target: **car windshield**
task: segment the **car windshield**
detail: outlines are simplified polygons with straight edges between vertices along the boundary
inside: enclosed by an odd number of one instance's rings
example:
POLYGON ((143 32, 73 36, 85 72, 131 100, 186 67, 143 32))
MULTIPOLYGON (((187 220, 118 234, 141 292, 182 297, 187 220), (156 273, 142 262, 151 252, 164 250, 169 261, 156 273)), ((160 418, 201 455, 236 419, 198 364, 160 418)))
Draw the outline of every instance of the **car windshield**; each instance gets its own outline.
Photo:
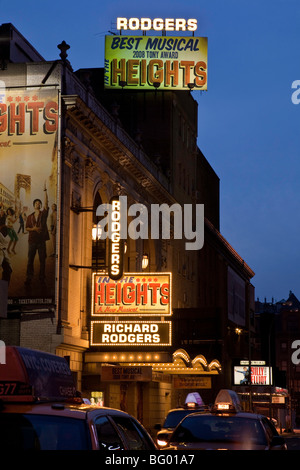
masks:
POLYGON ((9 450, 85 450, 90 448, 86 425, 83 420, 78 420, 57 416, 32 415, 26 414, 6 414, 0 414, 0 449, 9 450))
POLYGON ((191 410, 188 409, 184 410, 176 410, 168 413, 168 415, 167 415, 163 425, 164 428, 175 428, 182 419, 186 416, 192 412, 195 412, 195 410, 191 410))
POLYGON ((257 420, 234 416, 231 417, 227 416, 201 415, 194 415, 186 418, 178 427, 175 431, 172 437, 172 442, 182 443, 187 442, 192 443, 204 441, 215 442, 230 442, 243 443, 248 442, 252 444, 266 444, 266 440, 261 423, 257 420))

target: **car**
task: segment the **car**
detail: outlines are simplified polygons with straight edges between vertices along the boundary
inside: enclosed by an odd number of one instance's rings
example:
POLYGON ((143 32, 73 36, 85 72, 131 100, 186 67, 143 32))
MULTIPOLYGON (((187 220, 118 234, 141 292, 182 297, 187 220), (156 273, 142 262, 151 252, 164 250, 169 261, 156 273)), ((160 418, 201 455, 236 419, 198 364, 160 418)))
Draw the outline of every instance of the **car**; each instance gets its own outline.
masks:
POLYGON ((208 407, 204 405, 203 400, 197 392, 195 393, 191 393, 187 395, 184 406, 172 409, 168 412, 165 418, 164 422, 162 426, 158 424, 154 427, 157 431, 156 440, 157 445, 161 449, 165 448, 168 444, 169 438, 176 427, 181 420, 186 416, 192 413, 198 412, 202 412, 207 411, 208 407))
POLYGON ((120 410, 90 405, 77 392, 73 382, 72 374, 65 359, 54 355, 30 349, 15 347, 6 347, 6 364, 0 364, 0 450, 7 450, 115 450, 157 450, 157 446, 145 429, 133 416, 120 410))
POLYGON ((192 413, 185 417, 178 425, 169 438, 168 444, 165 448, 168 450, 183 450, 187 451, 196 450, 288 450, 284 438, 280 436, 270 420, 265 416, 249 412, 243 412, 237 395, 232 391, 221 390, 218 395, 210 412, 206 413, 192 413))

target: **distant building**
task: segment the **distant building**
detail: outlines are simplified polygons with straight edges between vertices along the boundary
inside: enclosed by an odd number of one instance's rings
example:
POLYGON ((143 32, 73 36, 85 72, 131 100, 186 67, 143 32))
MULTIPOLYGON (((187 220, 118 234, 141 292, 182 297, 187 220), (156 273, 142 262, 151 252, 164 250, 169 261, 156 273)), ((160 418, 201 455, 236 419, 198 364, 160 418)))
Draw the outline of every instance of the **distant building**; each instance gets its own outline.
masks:
POLYGON ((271 302, 256 300, 255 306, 257 325, 257 331, 261 352, 261 358, 273 367, 273 382, 274 386, 286 388, 291 398, 291 405, 293 412, 293 418, 295 423, 295 417, 300 415, 300 355, 296 351, 300 349, 297 341, 300 345, 300 303, 298 299, 291 290, 287 299, 283 299, 275 302, 273 298, 271 302))

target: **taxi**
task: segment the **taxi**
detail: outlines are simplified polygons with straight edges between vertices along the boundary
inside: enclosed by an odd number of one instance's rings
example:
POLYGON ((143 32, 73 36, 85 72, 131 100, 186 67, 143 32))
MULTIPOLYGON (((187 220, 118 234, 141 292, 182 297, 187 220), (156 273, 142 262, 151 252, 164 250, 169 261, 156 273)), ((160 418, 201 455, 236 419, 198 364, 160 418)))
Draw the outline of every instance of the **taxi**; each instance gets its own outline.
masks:
POLYGON ((181 421, 168 439, 168 444, 164 449, 171 450, 184 450, 188 451, 193 450, 287 450, 287 446, 283 437, 280 436, 270 420, 265 416, 248 412, 243 412, 239 399, 236 393, 230 390, 221 390, 217 396, 214 404, 209 413, 194 413, 187 416, 181 421))
POLYGON ((184 406, 172 409, 168 412, 166 416, 162 426, 158 424, 154 427, 158 431, 156 437, 156 443, 160 449, 164 449, 168 444, 169 439, 172 433, 181 420, 188 415, 192 413, 199 412, 203 412, 208 410, 208 407, 204 403, 201 396, 198 392, 191 392, 186 397, 184 406))
POLYGON ((156 445, 148 433, 136 419, 127 413, 115 409, 89 405, 79 395, 75 388, 71 371, 66 360, 58 356, 30 349, 10 346, 6 348, 6 357, 5 364, 0 364, 0 450, 106 450, 157 450, 156 445))

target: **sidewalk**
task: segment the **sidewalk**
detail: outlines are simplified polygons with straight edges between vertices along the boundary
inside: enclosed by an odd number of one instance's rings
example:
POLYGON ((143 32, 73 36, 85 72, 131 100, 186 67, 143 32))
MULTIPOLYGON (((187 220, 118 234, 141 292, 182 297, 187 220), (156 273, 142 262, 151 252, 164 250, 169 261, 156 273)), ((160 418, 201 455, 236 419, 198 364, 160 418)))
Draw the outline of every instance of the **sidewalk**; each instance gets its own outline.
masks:
POLYGON ((275 428, 277 429, 278 433, 284 437, 285 437, 293 436, 300 437, 300 428, 296 428, 291 430, 282 430, 282 433, 279 427, 275 428))

